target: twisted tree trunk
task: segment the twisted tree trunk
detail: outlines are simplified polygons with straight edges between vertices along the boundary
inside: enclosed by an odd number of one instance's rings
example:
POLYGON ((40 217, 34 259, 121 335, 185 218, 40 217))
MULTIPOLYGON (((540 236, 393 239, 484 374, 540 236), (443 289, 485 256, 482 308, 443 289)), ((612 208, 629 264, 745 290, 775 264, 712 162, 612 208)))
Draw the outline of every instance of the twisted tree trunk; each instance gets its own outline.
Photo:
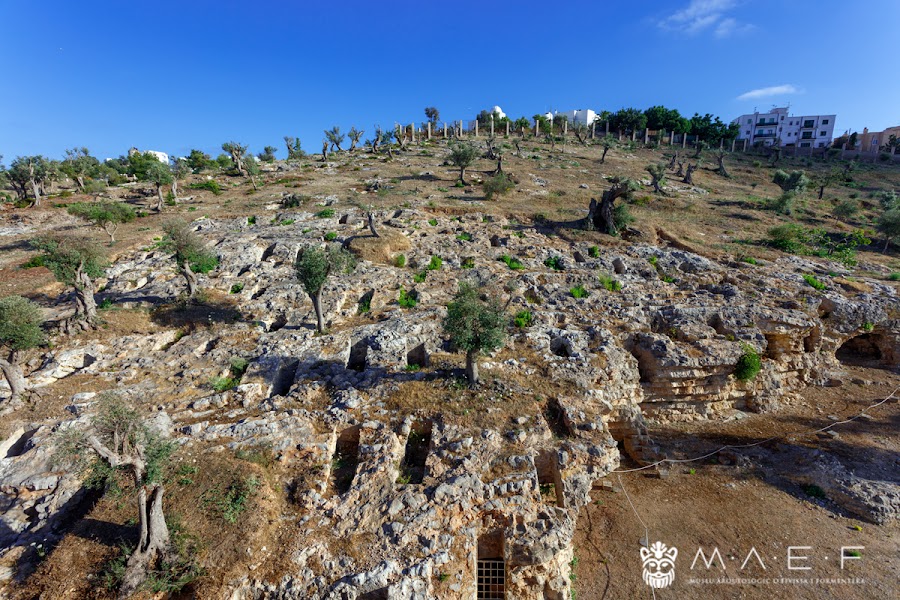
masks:
POLYGON ((699 162, 698 164, 688 164, 687 170, 683 179, 683 183, 693 185, 694 183, 692 179, 692 175, 698 166, 699 162))
POLYGON ((188 286, 188 298, 193 299, 198 291, 197 283, 197 279, 196 275, 191 268, 188 260, 183 260, 179 268, 179 269, 188 286))
POLYGON ((477 359, 477 352, 473 350, 469 350, 466 354, 466 376, 469 382, 470 387, 476 387, 480 381, 477 359))
POLYGON ((605 163, 605 158, 610 148, 610 146, 606 145, 608 146, 604 146, 603 152, 601 158, 600 163, 603 164, 605 163))
POLYGON ((375 238, 380 237, 376 229, 374 212, 370 211, 367 214, 367 221, 370 231, 375 238))
POLYGON ((19 363, 20 353, 16 350, 11 350, 6 360, 0 358, 0 367, 9 385, 11 392, 10 402, 14 402, 18 400, 23 393, 27 390, 27 386, 23 371, 19 363))
POLYGON ((164 198, 162 190, 162 184, 158 183, 156 185, 158 199, 155 208, 156 212, 161 212, 164 201, 164 198))

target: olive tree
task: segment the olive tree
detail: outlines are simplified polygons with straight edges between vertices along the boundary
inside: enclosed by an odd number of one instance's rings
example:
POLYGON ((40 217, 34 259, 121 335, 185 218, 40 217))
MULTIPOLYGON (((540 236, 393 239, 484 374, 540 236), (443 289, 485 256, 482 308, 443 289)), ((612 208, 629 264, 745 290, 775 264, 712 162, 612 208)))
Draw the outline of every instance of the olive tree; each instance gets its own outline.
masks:
POLYGON ((258 191, 257 178, 261 172, 261 168, 259 163, 254 157, 250 157, 245 164, 245 169, 255 191, 258 191))
POLYGON ((617 144, 618 142, 614 136, 607 134, 599 141, 603 149, 600 161, 601 165, 605 163, 605 158, 609 150, 617 144))
POLYGON ((50 177, 52 168, 49 160, 39 154, 35 156, 18 157, 11 163, 6 175, 19 196, 23 199, 27 198, 30 191, 34 200, 31 206, 39 206, 42 197, 41 192, 44 181, 50 177))
POLYGON ((31 242, 32 246, 44 253, 42 257, 44 266, 50 270, 58 281, 73 288, 74 316, 66 320, 62 325, 63 332, 71 334, 81 330, 93 329, 97 321, 97 306, 94 296, 95 280, 103 276, 107 262, 99 246, 88 238, 69 236, 48 237, 37 238, 31 242))
POLYGON ((826 188, 831 186, 843 179, 843 175, 840 169, 832 168, 825 172, 820 173, 813 178, 813 183, 818 189, 818 199, 822 200, 826 188))
POLYGON ((799 170, 793 171, 789 173, 779 169, 773 174, 773 182, 779 186, 785 193, 802 193, 810 183, 809 179, 803 171, 799 170))
POLYGON ((447 305, 447 314, 443 321, 443 328, 455 348, 466 353, 466 376, 471 387, 477 386, 479 382, 479 374, 477 358, 480 353, 493 351, 501 347, 505 340, 507 319, 504 309, 497 298, 482 296, 476 287, 467 282, 462 282, 453 300, 447 305))
POLYGON ((340 126, 334 126, 329 130, 325 130, 324 132, 327 142, 330 144, 332 152, 339 151, 341 150, 340 144, 344 142, 345 136, 340 131, 340 126))
POLYGON ((148 161, 138 176, 140 180, 151 183, 155 186, 157 194, 157 202, 154 208, 157 212, 161 212, 164 201, 163 188, 172 184, 174 180, 172 171, 168 165, 158 160, 154 159, 152 161, 148 161))
POLYGON ((171 170, 172 174, 171 190, 174 202, 178 200, 178 181, 185 179, 188 175, 192 173, 192 169, 187 159, 182 158, 175 159, 171 170))
POLYGON ((726 178, 730 178, 730 175, 727 170, 724 161, 727 154, 724 149, 719 149, 715 155, 718 165, 717 173, 722 176, 726 178))
POLYGON ((258 153, 257 157, 260 161, 270 163, 276 160, 275 152, 277 151, 277 148, 272 146, 265 146, 263 152, 258 153))
POLYGON ((883 252, 887 252, 890 243, 900 237, 900 207, 896 207, 886 211, 879 217, 877 225, 878 229, 885 237, 885 244, 883 252))
POLYGON ((424 110, 425 115, 428 120, 432 125, 432 127, 436 126, 439 119, 439 110, 435 107, 426 107, 424 110))
POLYGON ((45 341, 41 325, 43 321, 40 309, 37 304, 20 296, 10 296, 0 300, 0 346, 7 350, 6 358, 0 357, 0 368, 11 390, 10 402, 16 402, 27 389, 25 378, 21 365, 21 356, 23 352, 40 345, 45 341))
POLYGON ((86 147, 66 149, 66 157, 62 162, 60 166, 62 172, 75 181, 80 191, 85 192, 85 183, 84 178, 90 174, 90 172, 99 166, 99 162, 96 158, 92 157, 86 147))
POLYGON ((123 472, 130 478, 137 491, 138 540, 135 549, 127 561, 119 592, 119 598, 130 598, 146 580, 148 570, 154 568, 158 562, 165 562, 175 554, 170 542, 170 535, 163 508, 164 483, 163 476, 165 467, 177 446, 148 425, 136 409, 113 392, 101 395, 97 405, 97 411, 86 426, 71 426, 58 431, 56 461, 87 475, 88 480, 104 486, 113 471, 123 472))
POLYGON ((625 179, 617 177, 610 178, 611 187, 603 193, 600 204, 593 197, 590 202, 586 224, 588 229, 595 229, 611 235, 617 235, 621 219, 616 218, 617 207, 615 205, 615 201, 620 198, 628 198, 632 192, 640 188, 636 182, 630 179, 625 179))
POLYGON ((652 179, 651 184, 653 187, 655 192, 659 194, 666 195, 666 192, 660 187, 664 184, 666 175, 666 168, 665 164, 651 164, 644 169, 650 174, 652 179))
POLYGON ((230 141, 222 144, 222 150, 228 154, 231 159, 233 166, 241 177, 246 175, 244 163, 246 154, 248 147, 235 141, 230 141))
POLYGON ((327 249, 311 246, 302 250, 296 259, 295 266, 297 278, 312 301, 317 320, 317 331, 321 333, 324 329, 324 322, 321 301, 321 297, 324 286, 329 276, 334 274, 351 272, 355 267, 355 260, 350 253, 336 245, 330 245, 327 249))
POLYGON ((288 154, 287 160, 292 160, 302 158, 304 154, 301 148, 301 144, 300 139, 292 136, 284 136, 284 139, 288 154))
POLYGON ((364 130, 359 130, 354 126, 348 131, 348 135, 350 139, 350 143, 349 152, 353 152, 355 148, 364 134, 364 130))
POLYGON ((451 145, 451 151, 449 159, 451 163, 460 169, 459 182, 463 185, 467 185, 464 178, 466 169, 473 164, 479 153, 478 149, 474 145, 464 142, 459 142, 451 145))
POLYGON ((164 224, 163 229, 165 236, 160 245, 163 250, 172 253, 178 270, 184 279, 188 287, 188 299, 194 299, 198 290, 197 273, 207 273, 215 268, 218 264, 218 257, 206 247, 205 241, 198 235, 185 220, 175 219, 164 224))
POLYGON ((136 217, 134 209, 130 205, 119 202, 111 202, 89 203, 79 202, 69 206, 67 210, 69 214, 82 219, 104 230, 110 238, 110 244, 115 243, 115 232, 120 224, 133 221, 136 217))

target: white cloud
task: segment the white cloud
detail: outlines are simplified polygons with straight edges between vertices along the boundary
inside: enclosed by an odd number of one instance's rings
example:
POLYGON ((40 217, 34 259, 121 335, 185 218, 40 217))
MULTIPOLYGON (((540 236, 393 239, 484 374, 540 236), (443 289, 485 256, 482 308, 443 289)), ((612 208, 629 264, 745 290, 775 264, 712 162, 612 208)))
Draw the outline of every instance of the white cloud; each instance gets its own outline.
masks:
POLYGON ((687 6, 673 13, 656 23, 662 29, 692 35, 711 29, 716 37, 722 39, 735 34, 747 32, 752 29, 752 25, 738 22, 735 18, 726 16, 727 12, 737 6, 739 0, 691 0, 687 6))
POLYGON ((791 84, 785 84, 783 85, 773 86, 751 90, 737 97, 737 100, 750 100, 768 97, 800 93, 801 90, 797 87, 791 84))

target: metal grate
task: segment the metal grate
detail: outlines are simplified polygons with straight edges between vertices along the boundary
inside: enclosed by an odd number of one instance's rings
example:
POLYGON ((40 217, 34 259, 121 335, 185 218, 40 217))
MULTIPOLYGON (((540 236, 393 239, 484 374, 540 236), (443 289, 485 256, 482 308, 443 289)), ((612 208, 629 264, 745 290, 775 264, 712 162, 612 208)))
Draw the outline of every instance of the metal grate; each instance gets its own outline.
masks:
POLYGON ((477 593, 476 600, 505 600, 505 562, 501 559, 479 559, 477 562, 477 593))

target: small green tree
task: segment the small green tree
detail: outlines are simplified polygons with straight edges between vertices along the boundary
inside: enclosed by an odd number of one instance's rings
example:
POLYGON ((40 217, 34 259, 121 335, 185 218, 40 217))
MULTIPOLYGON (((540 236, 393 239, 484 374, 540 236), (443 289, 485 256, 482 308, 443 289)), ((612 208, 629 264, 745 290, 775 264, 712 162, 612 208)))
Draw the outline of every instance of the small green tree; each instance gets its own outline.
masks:
POLYGON ((653 187, 655 192, 659 194, 666 195, 666 192, 660 187, 664 184, 666 176, 666 164, 651 164, 644 169, 650 174, 652 179, 651 184, 653 187))
POLYGON ((104 254, 96 243, 87 238, 68 236, 49 236, 36 239, 31 242, 34 248, 44 253, 42 257, 44 266, 50 270, 58 281, 74 289, 74 299, 75 315, 63 322, 62 328, 65 333, 70 334, 83 330, 93 329, 97 321, 97 308, 94 296, 95 280, 103 276, 107 264, 104 254))
POLYGON ((157 202, 155 208, 156 212, 161 212, 164 201, 163 187, 171 185, 175 179, 169 166, 154 158, 147 163, 138 176, 140 180, 151 183, 155 186, 157 193, 157 202))
POLYGON ((474 145, 463 142, 458 142, 451 145, 450 149, 451 151, 449 159, 451 163, 460 169, 460 175, 459 180, 462 185, 467 185, 464 178, 466 169, 473 164, 479 153, 478 149, 474 145))
POLYGON ((110 244, 115 243, 115 233, 120 224, 133 221, 136 217, 134 209, 128 204, 117 202, 83 203, 79 202, 69 206, 67 210, 69 214, 82 219, 104 230, 110 238, 110 244))
POLYGON ((0 346, 8 350, 6 358, 0 358, 0 367, 11 390, 10 402, 16 402, 27 388, 21 363, 21 353, 44 343, 44 336, 41 327, 43 320, 40 309, 37 304, 20 296, 10 296, 0 300, 0 346))
POLYGON ((255 191, 258 191, 257 178, 260 174, 261 170, 259 162, 255 158, 251 157, 245 162, 245 169, 253 187, 255 191))
POLYGON ((193 173, 198 174, 207 169, 213 168, 215 165, 215 161, 213 161, 209 155, 197 149, 192 149, 186 159, 187 164, 193 173))
POLYGON ((362 137, 364 133, 364 130, 359 130, 354 126, 347 132, 350 139, 350 143, 349 152, 353 152, 362 137))
POLYGON ((187 159, 183 158, 178 158, 174 160, 172 171, 172 182, 171 184, 172 200, 177 202, 178 198, 178 181, 186 178, 192 171, 192 170, 187 159))
POLYGON ((290 136, 284 136, 284 139, 288 154, 287 160, 294 160, 302 158, 305 154, 301 148, 301 144, 300 139, 290 136))
POLYGON ((248 147, 235 141, 230 141, 222 144, 222 150, 228 154, 232 162, 232 164, 239 176, 246 176, 245 168, 244 165, 245 157, 248 147))
POLYGON ((121 471, 130 477, 137 491, 138 537, 136 547, 127 562, 119 592, 119 598, 130 598, 145 581, 148 569, 154 568, 157 562, 165 562, 172 553, 169 532, 163 508, 164 483, 163 478, 165 467, 177 446, 147 425, 137 410, 114 393, 105 393, 100 397, 95 414, 87 427, 73 426, 59 430, 55 460, 85 475, 86 479, 96 485, 105 485, 114 471, 121 471))
POLYGON ((30 191, 34 199, 33 206, 39 206, 42 196, 41 192, 43 184, 51 175, 53 169, 49 160, 39 154, 35 156, 17 157, 11 164, 7 172, 7 177, 21 199, 26 199, 30 191))
POLYGON ((467 282, 462 282, 453 300, 447 307, 447 315, 443 321, 443 328, 454 347, 466 353, 466 375, 471 387, 479 384, 479 374, 477 360, 478 355, 483 352, 490 352, 501 347, 505 341, 507 317, 503 308, 497 298, 483 298, 474 286, 467 282))
POLYGON ((259 152, 257 156, 261 162, 271 163, 276 160, 275 152, 277 151, 277 148, 270 146, 265 146, 263 152, 259 152))
POLYGON ((330 145, 332 152, 339 151, 341 150, 340 144, 344 142, 345 136, 340 131, 340 126, 334 126, 329 130, 325 130, 324 133, 327 141, 330 145))
POLYGON ((80 191, 85 192, 85 183, 84 178, 99 166, 99 162, 96 158, 92 157, 86 147, 76 148, 66 150, 66 157, 61 163, 60 168, 63 173, 75 181, 80 191))
POLYGON ((439 119, 439 110, 435 107, 426 107, 424 110, 426 117, 433 127, 435 127, 439 119))
POLYGON ((809 184, 810 180, 803 171, 798 170, 788 173, 779 169, 773 174, 773 182, 779 186, 785 192, 791 192, 799 194, 803 192, 809 184))
POLYGON ((605 158, 609 150, 617 144, 618 142, 614 136, 610 135, 606 135, 599 141, 603 149, 600 162, 601 164, 605 164, 605 158))
POLYGON ((304 289, 311 299, 317 319, 317 331, 321 333, 324 329, 324 322, 321 301, 321 297, 324 286, 329 276, 333 274, 351 272, 355 267, 355 261, 350 253, 336 245, 329 245, 327 249, 311 246, 306 248, 298 255, 295 265, 297 277, 304 289))
POLYGON ((822 173, 817 174, 813 179, 813 183, 818 189, 818 199, 821 200, 824 195, 825 189, 837 183, 843 179, 843 175, 840 169, 836 168, 832 168, 822 173))
POLYGON ((878 221, 878 229, 885 237, 885 244, 883 252, 887 252, 890 243, 900 237, 900 207, 896 207, 883 212, 878 221))
POLYGON ((218 264, 218 257, 207 248, 204 242, 185 220, 176 219, 167 222, 162 226, 165 236, 160 245, 163 250, 172 253, 179 272, 185 280, 188 287, 188 300, 193 299, 198 291, 198 286, 196 273, 207 273, 215 268, 218 264))

